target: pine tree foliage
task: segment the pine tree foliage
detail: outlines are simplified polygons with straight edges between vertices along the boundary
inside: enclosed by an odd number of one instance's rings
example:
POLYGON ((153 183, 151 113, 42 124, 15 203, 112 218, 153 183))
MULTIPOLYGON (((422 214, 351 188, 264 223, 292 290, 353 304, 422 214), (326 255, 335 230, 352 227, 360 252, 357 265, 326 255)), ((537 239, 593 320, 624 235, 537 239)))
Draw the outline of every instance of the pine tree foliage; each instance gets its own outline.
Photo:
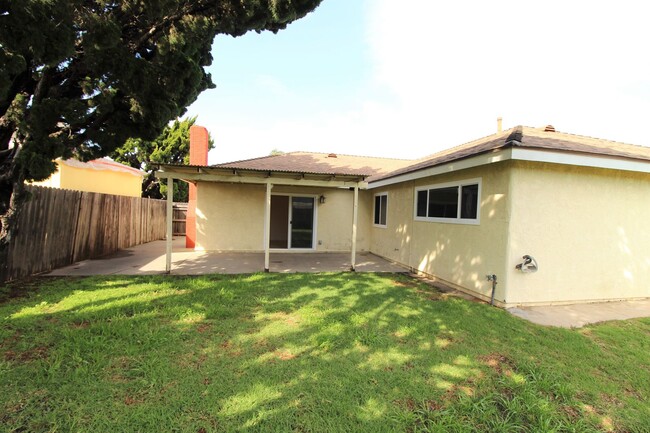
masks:
MULTIPOLYGON (((154 140, 149 141, 139 138, 129 138, 124 145, 118 148, 111 156, 116 161, 147 172, 143 180, 142 197, 161 199, 167 198, 167 187, 165 182, 161 183, 154 173, 156 169, 152 168, 152 163, 178 164, 189 164, 190 128, 196 122, 196 117, 176 120, 170 125, 166 126, 162 133, 154 140)), ((183 182, 174 182, 174 202, 188 202, 188 185, 183 182)), ((209 149, 214 148, 214 142, 210 136, 209 141, 209 149)))
POLYGON ((205 67, 211 64, 211 45, 216 34, 238 36, 250 31, 279 31, 316 8, 321 0, 0 0, 0 249, 7 243, 11 230, 11 224, 22 195, 24 180, 43 180, 55 170, 53 160, 59 157, 86 160, 109 154, 132 136, 152 140, 158 136, 170 120, 178 118, 203 90, 215 87, 205 67))

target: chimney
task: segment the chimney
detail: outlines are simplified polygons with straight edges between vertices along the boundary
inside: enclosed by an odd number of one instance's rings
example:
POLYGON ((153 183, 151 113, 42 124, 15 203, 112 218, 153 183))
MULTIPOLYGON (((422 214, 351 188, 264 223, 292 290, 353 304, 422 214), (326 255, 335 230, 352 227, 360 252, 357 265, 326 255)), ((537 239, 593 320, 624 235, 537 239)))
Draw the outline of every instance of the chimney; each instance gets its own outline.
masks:
POLYGON ((501 133, 503 131, 502 126, 502 117, 497 117, 497 133, 501 133))
MULTIPOLYGON (((204 127, 193 125, 190 129, 190 165, 207 166, 208 162, 209 136, 207 129, 204 127)), ((186 248, 195 248, 196 242, 196 219, 197 189, 195 183, 189 183, 189 190, 188 205, 186 217, 186 248)))

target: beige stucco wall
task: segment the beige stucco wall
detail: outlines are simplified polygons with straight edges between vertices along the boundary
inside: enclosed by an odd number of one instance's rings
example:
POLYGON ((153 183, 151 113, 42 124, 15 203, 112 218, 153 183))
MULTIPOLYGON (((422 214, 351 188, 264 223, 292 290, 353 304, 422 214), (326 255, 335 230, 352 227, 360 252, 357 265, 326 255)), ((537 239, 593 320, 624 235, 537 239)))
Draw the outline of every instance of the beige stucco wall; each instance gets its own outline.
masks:
POLYGON ((495 299, 503 301, 506 284, 506 251, 509 216, 508 196, 509 180, 508 163, 497 163, 489 166, 474 168, 371 190, 372 194, 388 192, 387 228, 372 227, 370 248, 372 252, 486 297, 490 296, 492 287, 486 278, 486 274, 497 274, 498 282, 495 299), (464 180, 481 178, 480 225, 414 221, 415 187, 464 180))
POLYGON ((141 197, 142 185, 142 176, 136 176, 130 173, 110 170, 98 170, 91 168, 83 168, 73 167, 57 161, 57 171, 49 178, 41 182, 35 182, 32 184, 43 186, 72 190, 137 197, 141 197))
POLYGON ((642 297, 650 297, 650 175, 638 173, 552 164, 520 162, 514 165, 512 176, 512 209, 506 299, 508 303, 546 303, 603 300, 642 297), (514 268, 524 254, 532 255, 538 261, 539 269, 536 273, 523 274, 514 268))
MULTIPOLYGON (((228 184, 212 182, 199 182, 197 190, 197 235, 196 248, 200 250, 227 251, 263 251, 263 246, 265 197, 266 185, 228 184)), ((327 201, 321 205, 316 198, 316 251, 325 252, 334 252, 349 251, 351 247, 353 201, 353 192, 346 189, 274 186, 272 190, 272 194, 288 194, 318 197, 323 194, 327 201)), ((357 236, 357 251, 367 251, 369 247, 369 229, 370 213, 366 191, 360 191, 359 226, 357 236)))

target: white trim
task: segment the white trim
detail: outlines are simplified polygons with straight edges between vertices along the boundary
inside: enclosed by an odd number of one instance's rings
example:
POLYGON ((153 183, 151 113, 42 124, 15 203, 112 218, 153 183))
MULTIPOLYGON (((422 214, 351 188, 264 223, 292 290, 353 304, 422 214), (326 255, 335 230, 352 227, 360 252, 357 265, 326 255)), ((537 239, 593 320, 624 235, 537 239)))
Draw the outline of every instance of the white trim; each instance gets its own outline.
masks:
POLYGON ((414 196, 413 219, 416 221, 455 224, 480 225, 481 204, 482 186, 482 178, 475 178, 457 181, 441 183, 419 186, 414 188, 414 196), (450 188, 453 187, 458 187, 457 218, 423 217, 417 215, 418 199, 418 192, 423 191, 427 191, 434 189, 450 188), (478 185, 477 200, 477 217, 474 219, 464 219, 460 217, 461 213, 462 197, 462 186, 478 185))
POLYGON ((486 154, 474 156, 466 159, 458 160, 436 166, 402 174, 391 178, 370 182, 367 189, 374 189, 403 182, 416 180, 424 178, 489 164, 510 160, 518 160, 536 162, 544 162, 569 165, 620 170, 646 173, 650 173, 650 161, 645 161, 605 155, 595 155, 583 154, 572 151, 558 151, 517 147, 513 147, 486 154))
POLYGON ((369 184, 367 189, 374 189, 398 183, 420 179, 437 175, 475 167, 498 162, 505 161, 511 159, 511 149, 504 149, 489 154, 479 155, 461 160, 454 161, 441 165, 407 173, 390 178, 376 181, 369 184))
MULTIPOLYGON (((386 191, 382 191, 384 192, 380 192, 373 195, 373 205, 372 216, 373 226, 379 228, 387 228, 388 216, 387 210, 388 202, 388 192, 386 191), (384 224, 376 223, 375 220, 375 215, 376 197, 380 197, 385 195, 386 199, 386 220, 384 224)), ((381 207, 380 209, 380 221, 381 219, 381 207)), ((381 199, 380 202, 381 204, 381 199)))
POLYGON ((271 207, 271 201, 273 184, 269 182, 266 185, 265 200, 264 223, 264 257, 264 271, 269 273, 270 267, 270 229, 271 207))
POLYGON ((569 165, 610 169, 648 173, 650 173, 650 162, 606 156, 580 154, 548 150, 520 148, 512 148, 511 159, 516 160, 553 163, 569 165))
POLYGON ((351 237, 352 235, 351 244, 351 265, 350 270, 354 272, 356 269, 356 255, 357 237, 358 215, 359 189, 358 183, 354 188, 353 197, 353 213, 352 230, 351 237))
POLYGON ((194 172, 190 173, 181 171, 176 171, 168 167, 162 167, 154 174, 159 178, 163 178, 170 177, 187 181, 197 181, 251 184, 265 184, 269 182, 279 186, 313 187, 336 188, 351 188, 358 184, 360 188, 367 188, 367 181, 357 182, 353 180, 322 180, 306 178, 297 178, 274 176, 270 177, 262 173, 257 176, 247 175, 243 174, 233 175, 210 174, 202 172, 194 172))
POLYGON ((173 183, 173 178, 169 177, 167 179, 167 189, 166 212, 166 264, 165 269, 167 274, 171 273, 172 263, 172 251, 173 247, 172 243, 173 237, 173 190, 174 192, 173 183))

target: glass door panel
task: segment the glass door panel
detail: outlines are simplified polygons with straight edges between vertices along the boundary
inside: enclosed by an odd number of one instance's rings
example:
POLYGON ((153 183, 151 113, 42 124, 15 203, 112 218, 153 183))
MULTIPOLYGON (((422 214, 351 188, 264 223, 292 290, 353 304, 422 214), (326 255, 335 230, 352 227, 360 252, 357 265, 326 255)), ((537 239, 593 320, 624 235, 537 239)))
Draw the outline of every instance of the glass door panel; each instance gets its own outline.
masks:
POLYGON ((291 197, 291 248, 304 248, 309 249, 313 248, 314 213, 314 197, 291 197))

